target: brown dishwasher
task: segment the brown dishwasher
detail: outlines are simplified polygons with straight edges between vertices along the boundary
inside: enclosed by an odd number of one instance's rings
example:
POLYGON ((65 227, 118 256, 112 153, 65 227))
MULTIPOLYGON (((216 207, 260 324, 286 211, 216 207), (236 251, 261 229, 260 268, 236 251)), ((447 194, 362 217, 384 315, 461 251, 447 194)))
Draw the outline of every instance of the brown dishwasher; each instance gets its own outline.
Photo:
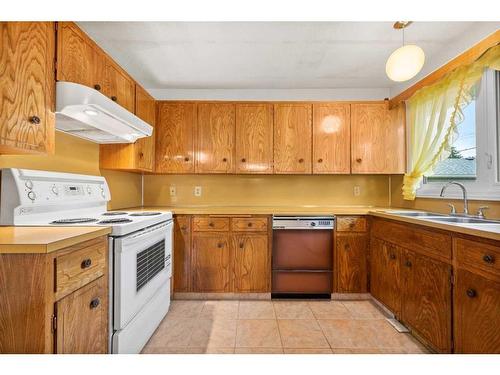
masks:
POLYGON ((273 223, 272 283, 272 298, 293 297, 315 297, 330 298, 332 291, 333 247, 333 240, 334 216, 273 216, 273 223))

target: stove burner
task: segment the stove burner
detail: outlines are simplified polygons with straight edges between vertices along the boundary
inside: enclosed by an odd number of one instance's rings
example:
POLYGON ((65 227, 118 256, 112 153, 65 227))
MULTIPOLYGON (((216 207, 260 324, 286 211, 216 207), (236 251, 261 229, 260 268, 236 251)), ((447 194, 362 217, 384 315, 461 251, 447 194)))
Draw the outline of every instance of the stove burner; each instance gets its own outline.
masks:
POLYGON ((99 221, 98 224, 118 224, 129 223, 133 221, 131 219, 123 218, 112 218, 114 219, 110 219, 99 221))
POLYGON ((49 224, 74 224, 87 223, 96 222, 97 220, 98 219, 88 218, 74 218, 70 219, 61 219, 53 221, 49 224))
POLYGON ((111 211, 112 212, 108 212, 101 214, 104 216, 111 216, 122 215, 126 215, 127 213, 127 212, 111 211))
POLYGON ((159 215, 162 213, 160 212, 136 212, 138 213, 133 213, 128 216, 154 216, 159 215))

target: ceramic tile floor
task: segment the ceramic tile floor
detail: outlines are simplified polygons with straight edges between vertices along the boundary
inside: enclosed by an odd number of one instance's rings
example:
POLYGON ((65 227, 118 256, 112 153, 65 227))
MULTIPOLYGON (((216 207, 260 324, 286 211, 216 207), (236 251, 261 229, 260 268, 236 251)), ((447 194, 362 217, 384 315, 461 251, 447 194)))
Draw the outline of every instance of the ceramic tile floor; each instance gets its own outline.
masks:
POLYGON ((169 312, 145 347, 142 353, 173 354, 189 353, 193 354, 210 353, 215 354, 250 353, 263 354, 292 353, 296 354, 369 353, 427 353, 426 349, 409 334, 399 333, 388 323, 380 310, 371 301, 205 301, 180 300, 172 302, 169 312))

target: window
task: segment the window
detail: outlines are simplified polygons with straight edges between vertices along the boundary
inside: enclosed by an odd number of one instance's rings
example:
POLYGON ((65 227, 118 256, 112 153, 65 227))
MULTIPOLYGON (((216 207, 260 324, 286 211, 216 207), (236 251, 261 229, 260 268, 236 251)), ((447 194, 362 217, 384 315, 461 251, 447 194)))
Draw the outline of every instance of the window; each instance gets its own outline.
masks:
MULTIPOLYGON (((463 109, 464 121, 457 126, 457 134, 451 146, 451 153, 449 157, 437 163, 432 174, 424 176, 423 182, 417 192, 417 197, 439 197, 442 186, 449 181, 459 181, 466 186, 469 198, 474 199, 500 200, 500 187, 499 178, 500 154, 499 149, 500 139, 499 122, 500 92, 499 88, 500 78, 500 72, 486 71, 481 81, 476 99, 463 109)), ((446 198, 461 198, 461 191, 457 189, 449 189, 446 193, 446 198)))

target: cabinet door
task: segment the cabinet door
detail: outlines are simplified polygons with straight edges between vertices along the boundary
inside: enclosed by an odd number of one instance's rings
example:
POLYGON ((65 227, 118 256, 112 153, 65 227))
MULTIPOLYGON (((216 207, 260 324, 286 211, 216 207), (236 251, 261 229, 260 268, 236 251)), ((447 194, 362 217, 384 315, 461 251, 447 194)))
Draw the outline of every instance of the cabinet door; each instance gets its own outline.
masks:
POLYGON ((234 284, 235 292, 270 292, 270 273, 271 269, 269 259, 269 246, 267 234, 233 234, 233 247, 235 256, 234 275, 234 284))
POLYGON ((454 327, 455 349, 455 353, 500 353, 500 283, 469 272, 462 269, 458 269, 456 277, 456 282, 454 290, 454 327))
POLYGON ((127 76, 121 69, 108 59, 107 58, 105 72, 106 83, 104 93, 114 101, 129 111, 133 113, 135 112, 135 82, 127 76))
POLYGON ((232 288, 231 285, 232 259, 228 233, 214 232, 197 232, 193 234, 192 260, 193 286, 193 292, 230 292, 232 288))
POLYGON ((439 352, 451 353, 451 266, 449 265, 409 251, 404 251, 402 266, 403 289, 402 294, 402 320, 406 323, 439 352))
POLYGON ((341 173, 346 174, 350 174, 350 104, 345 104, 338 103, 334 104, 313 104, 313 160, 312 162, 314 174, 341 173))
POLYGON ((398 248, 376 238, 372 238, 371 243, 371 255, 370 259, 371 263, 370 283, 370 287, 372 295, 399 316, 401 312, 401 276, 400 278, 401 269, 400 262, 401 252, 398 248))
MULTIPOLYGON (((150 171, 153 169, 155 134, 153 129, 153 134, 149 137, 141 138, 134 144, 135 150, 136 169, 150 171)), ((136 84, 136 93, 135 98, 136 102, 135 107, 135 114, 154 128, 155 126, 155 100, 143 88, 136 84)))
POLYGON ((174 253, 173 257, 174 267, 173 271, 174 285, 174 292, 188 292, 190 289, 190 282, 191 244, 191 221, 190 216, 183 215, 181 216, 176 216, 174 224, 174 253))
POLYGON ((52 153, 54 149, 55 126, 54 109, 54 72, 53 61, 55 50, 54 27, 52 22, 0 22, 0 153, 52 153))
POLYGON ((222 103, 204 103, 198 105, 197 139, 196 162, 196 173, 234 173, 234 160, 235 122, 235 105, 222 103))
POLYGON ((337 292, 342 293, 363 293, 367 292, 367 245, 368 241, 366 234, 337 234, 336 235, 335 251, 336 255, 334 264, 336 268, 337 292))
POLYGON ((306 104, 276 104, 274 107, 274 171, 278 174, 311 174, 312 129, 312 123, 311 119, 312 105, 306 104))
POLYGON ((57 354, 96 354, 107 353, 108 341, 108 317, 106 276, 103 276, 62 299, 56 303, 57 324, 56 335, 57 354))
POLYGON ((272 173, 273 169, 273 109, 271 104, 236 104, 236 173, 272 173))
POLYGON ((367 173, 393 174, 404 173, 405 167, 405 139, 403 110, 399 109, 389 111, 386 103, 374 103, 370 104, 352 104, 351 107, 352 114, 351 119, 351 167, 352 173, 367 173))
POLYGON ((158 119, 156 127, 155 171, 159 173, 194 173, 194 137, 197 111, 195 103, 176 103, 160 102, 158 105, 158 119))

